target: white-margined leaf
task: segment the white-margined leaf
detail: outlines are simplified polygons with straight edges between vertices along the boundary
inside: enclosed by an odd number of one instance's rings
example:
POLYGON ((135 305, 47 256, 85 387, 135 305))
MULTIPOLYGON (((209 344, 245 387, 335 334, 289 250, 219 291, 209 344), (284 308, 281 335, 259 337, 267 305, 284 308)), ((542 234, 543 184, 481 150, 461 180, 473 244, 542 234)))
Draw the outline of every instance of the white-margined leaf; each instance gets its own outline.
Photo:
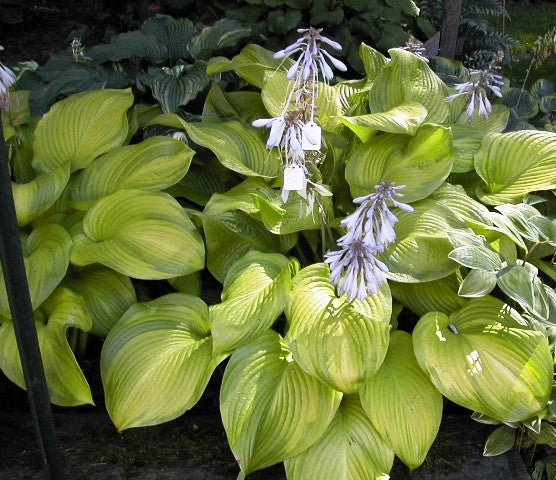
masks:
POLYGON ((499 427, 490 434, 485 443, 483 454, 486 457, 499 455, 505 453, 513 447, 516 437, 516 429, 505 425, 499 427))

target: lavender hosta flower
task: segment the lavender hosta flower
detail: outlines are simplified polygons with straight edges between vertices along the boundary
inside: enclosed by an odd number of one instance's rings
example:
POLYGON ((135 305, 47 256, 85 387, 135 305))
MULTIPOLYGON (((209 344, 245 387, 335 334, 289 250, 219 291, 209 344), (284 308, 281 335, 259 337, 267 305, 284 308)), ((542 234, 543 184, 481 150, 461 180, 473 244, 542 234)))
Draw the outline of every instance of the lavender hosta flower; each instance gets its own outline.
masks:
POLYGON ((342 50, 341 44, 320 34, 323 29, 316 29, 311 27, 307 29, 298 29, 298 33, 303 33, 303 36, 298 39, 291 45, 280 51, 275 53, 274 57, 279 59, 288 57, 294 53, 302 52, 294 64, 288 71, 286 77, 291 80, 299 75, 305 81, 313 77, 318 76, 319 71, 325 79, 331 80, 334 75, 329 63, 342 72, 348 70, 345 64, 331 55, 321 47, 321 43, 324 43, 336 50, 342 50))
POLYGON ((14 73, 7 67, 0 62, 0 95, 7 95, 11 86, 15 83, 16 77, 14 73))
POLYGON ((387 246, 397 240, 394 227, 398 220, 396 216, 390 211, 389 207, 393 206, 412 213, 413 207, 397 200, 396 197, 404 197, 399 191, 406 185, 397 185, 393 182, 383 182, 375 186, 374 192, 368 195, 356 198, 352 201, 359 206, 354 212, 341 221, 341 226, 345 227, 347 231, 337 242, 340 250, 329 252, 325 257, 325 262, 330 264, 331 271, 330 280, 337 288, 338 296, 347 293, 349 302, 355 298, 362 300, 369 295, 377 293, 382 283, 386 281, 387 266, 376 258, 376 254, 382 252, 387 246))
POLYGON ((258 119, 253 121, 252 124, 255 127, 266 127, 271 129, 270 132, 269 137, 265 146, 269 149, 280 146, 286 124, 286 119, 282 116, 272 118, 268 119, 258 119))
POLYGON ((429 59, 425 56, 426 49, 422 43, 416 40, 410 39, 406 43, 401 49, 408 51, 419 57, 421 59, 428 63, 429 63, 429 59))

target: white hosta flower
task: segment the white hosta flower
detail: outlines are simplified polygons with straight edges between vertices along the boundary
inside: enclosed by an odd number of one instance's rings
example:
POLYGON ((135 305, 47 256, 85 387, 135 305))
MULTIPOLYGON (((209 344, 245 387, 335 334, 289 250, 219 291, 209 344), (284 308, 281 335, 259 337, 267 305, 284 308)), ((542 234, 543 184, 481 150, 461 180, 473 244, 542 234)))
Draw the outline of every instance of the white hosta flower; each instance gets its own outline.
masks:
POLYGON ((374 193, 352 200, 360 206, 351 214, 341 221, 341 225, 347 229, 346 234, 339 239, 337 243, 341 250, 329 252, 325 257, 325 262, 330 264, 331 271, 330 280, 337 288, 338 296, 347 293, 349 302, 355 298, 362 300, 368 296, 377 293, 382 283, 386 281, 387 266, 376 258, 376 254, 383 251, 389 244, 394 242, 396 238, 394 227, 398 220, 396 216, 389 210, 389 205, 411 212, 414 208, 409 205, 400 202, 394 197, 403 197, 399 190, 404 189, 404 185, 397 186, 392 182, 383 182, 375 186, 374 193))
POLYGON ((295 53, 302 52, 292 67, 287 71, 287 78, 291 80, 299 75, 303 80, 307 80, 315 76, 320 72, 325 79, 331 80, 334 75, 329 63, 341 71, 346 71, 347 67, 343 62, 337 59, 321 48, 321 43, 324 43, 336 50, 342 50, 341 44, 322 35, 321 36, 322 28, 318 29, 311 27, 307 29, 298 29, 298 33, 303 33, 303 36, 296 40, 293 44, 274 54, 274 58, 285 58, 295 53))

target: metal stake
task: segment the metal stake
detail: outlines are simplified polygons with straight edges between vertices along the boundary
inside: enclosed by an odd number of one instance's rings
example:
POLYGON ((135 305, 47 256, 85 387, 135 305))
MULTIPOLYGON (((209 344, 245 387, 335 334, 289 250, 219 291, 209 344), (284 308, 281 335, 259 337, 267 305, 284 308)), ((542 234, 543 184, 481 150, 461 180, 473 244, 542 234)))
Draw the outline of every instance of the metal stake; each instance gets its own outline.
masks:
POLYGON ((8 161, 1 119, 0 117, 0 258, 6 286, 17 344, 21 360, 34 425, 38 438, 45 473, 47 480, 65 480, 64 462, 59 448, 39 346, 21 246, 12 191, 8 161))

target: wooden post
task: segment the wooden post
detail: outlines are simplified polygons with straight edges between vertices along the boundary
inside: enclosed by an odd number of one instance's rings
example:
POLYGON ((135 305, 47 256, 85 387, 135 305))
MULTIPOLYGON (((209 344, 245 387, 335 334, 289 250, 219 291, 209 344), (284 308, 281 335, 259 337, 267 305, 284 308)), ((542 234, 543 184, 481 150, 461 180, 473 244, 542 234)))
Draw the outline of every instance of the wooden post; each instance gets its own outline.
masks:
POLYGON ((439 55, 446 58, 454 59, 456 50, 456 47, 461 16, 462 4, 463 0, 444 0, 444 15, 441 28, 440 47, 439 55))
POLYGON ((31 412, 40 447, 44 470, 47 480, 65 480, 65 472, 63 460, 59 447, 51 409, 48 390, 41 357, 28 286, 11 185, 9 168, 2 123, 0 114, 0 257, 13 323, 15 334, 29 399, 31 412))

